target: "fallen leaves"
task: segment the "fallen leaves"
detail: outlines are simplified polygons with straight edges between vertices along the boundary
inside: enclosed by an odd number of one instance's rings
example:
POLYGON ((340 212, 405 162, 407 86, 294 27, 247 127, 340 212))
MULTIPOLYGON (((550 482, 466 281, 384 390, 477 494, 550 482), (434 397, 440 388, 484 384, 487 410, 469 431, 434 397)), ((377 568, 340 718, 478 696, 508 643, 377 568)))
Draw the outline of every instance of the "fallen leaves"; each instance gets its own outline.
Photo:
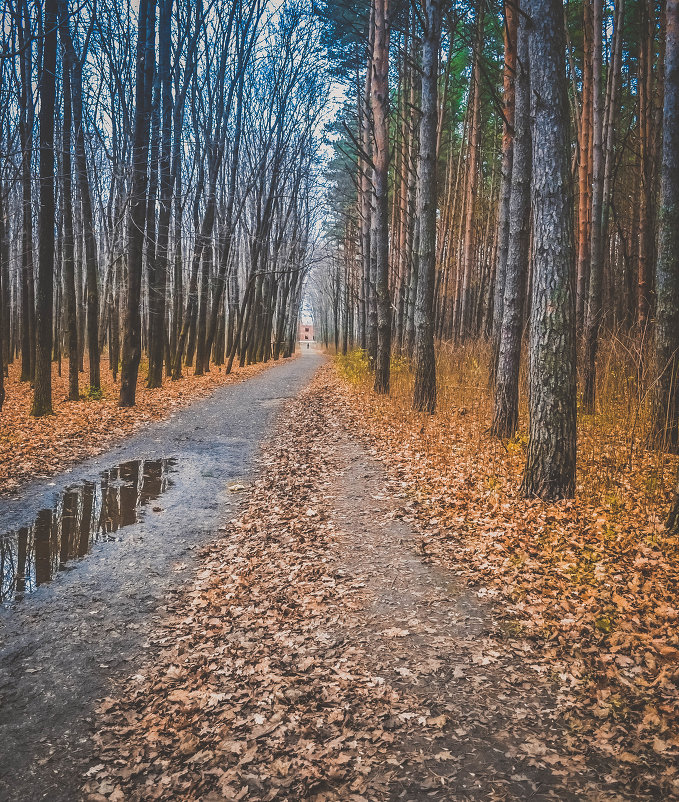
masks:
POLYGON ((74 462, 106 450, 115 442, 151 421, 162 419, 193 400, 208 395, 221 385, 253 376, 274 363, 262 363, 242 368, 237 367, 227 376, 222 368, 212 366, 210 372, 196 378, 188 367, 183 378, 174 382, 166 379, 162 388, 148 389, 145 385, 145 376, 140 371, 136 407, 123 409, 118 406, 119 385, 113 382, 107 363, 102 360, 102 398, 98 400, 86 398, 73 402, 67 400, 67 365, 63 365, 61 377, 53 365, 53 405, 55 414, 36 419, 30 416, 33 392, 28 382, 19 382, 20 368, 18 361, 9 366, 9 375, 6 381, 6 399, 0 414, 0 494, 14 492, 22 484, 31 479, 53 475, 74 462))
POLYGON ((148 667, 102 704, 96 722, 97 759, 84 788, 90 800, 356 800, 423 799, 552 797, 607 798, 669 798, 679 792, 674 721, 676 695, 673 629, 664 623, 676 620, 671 584, 659 594, 657 549, 651 544, 619 551, 572 526, 574 507, 521 502, 487 480, 488 460, 450 462, 451 449, 461 456, 468 414, 443 434, 395 417, 393 409, 356 394, 328 370, 285 413, 262 458, 262 474, 248 488, 246 509, 205 552, 194 583, 175 597, 153 640, 148 667), (386 492, 375 493, 374 480, 361 508, 352 497, 339 504, 332 494, 347 479, 333 434, 356 430, 392 473, 386 492), (413 546, 401 541, 404 520, 415 529, 422 553, 447 570, 423 565, 413 546), (658 620, 638 617, 643 594, 662 598, 658 620), (583 546, 588 555, 601 554, 581 580, 583 546), (612 632, 602 632, 593 622, 607 616, 612 632), (399 502, 392 511, 381 506, 384 498, 399 502), (493 605, 499 624, 485 613, 493 605))
POLYGON ((206 552, 194 585, 175 604, 153 644, 155 654, 145 673, 131 678, 123 692, 100 705, 95 740, 98 756, 85 787, 89 799, 205 799, 364 799, 378 799, 394 771, 384 772, 383 763, 394 735, 385 727, 440 732, 447 719, 437 715, 418 724, 409 717, 393 719, 412 705, 369 669, 361 647, 348 641, 342 625, 344 598, 350 598, 361 584, 333 560, 334 524, 329 520, 322 494, 330 466, 321 437, 325 420, 318 404, 303 395, 301 408, 288 411, 265 455, 261 477, 249 487, 248 508, 206 552))
MULTIPOLYGON (((418 415, 405 408, 407 392, 395 398, 378 397, 361 385, 336 380, 334 410, 389 470, 391 492, 401 499, 401 518, 419 527, 419 553, 482 586, 480 594, 497 598, 507 635, 505 650, 517 649, 517 643, 530 643, 532 663, 543 673, 560 679, 558 708, 551 715, 573 730, 577 750, 616 756, 635 773, 634 783, 658 784, 664 794, 679 795, 679 749, 675 741, 679 726, 679 629, 677 625, 677 600, 679 596, 679 538, 666 534, 657 505, 650 502, 650 492, 657 494, 657 482, 651 488, 647 476, 653 472, 652 456, 638 455, 634 466, 615 472, 611 466, 618 463, 608 453, 599 453, 586 426, 581 435, 577 499, 551 504, 521 498, 518 491, 525 454, 525 439, 518 435, 506 449, 486 434, 485 390, 476 391, 480 403, 462 416, 447 407, 434 417, 418 415), (602 494, 600 475, 605 475, 608 491, 602 494), (612 725, 602 731, 601 719, 612 725)), ((480 653, 474 662, 483 667, 496 658, 480 653)))

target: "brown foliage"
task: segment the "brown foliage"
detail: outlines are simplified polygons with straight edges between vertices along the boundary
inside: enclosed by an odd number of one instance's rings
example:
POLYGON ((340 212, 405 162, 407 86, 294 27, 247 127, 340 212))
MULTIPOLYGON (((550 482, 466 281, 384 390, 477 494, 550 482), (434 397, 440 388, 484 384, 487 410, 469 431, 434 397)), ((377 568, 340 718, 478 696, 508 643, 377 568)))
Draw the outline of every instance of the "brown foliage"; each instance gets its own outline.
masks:
MULTIPOLYGON (((526 452, 525 420, 514 438, 503 444, 485 433, 489 417, 489 394, 475 355, 457 353, 458 367, 443 373, 444 402, 435 418, 410 412, 411 375, 403 367, 394 381, 395 394, 386 400, 373 395, 354 370, 344 372, 354 380, 338 386, 338 409, 345 409, 355 427, 389 468, 395 489, 409 497, 403 516, 421 527, 423 552, 438 564, 455 569, 467 564, 470 579, 492 587, 512 631, 534 642, 536 660, 560 682, 560 705, 554 716, 564 716, 585 751, 619 757, 632 776, 657 776, 677 789, 679 741, 679 537, 668 534, 662 525, 671 487, 659 474, 658 453, 638 449, 630 463, 629 434, 610 403, 597 418, 583 417, 579 422, 577 499, 555 503, 524 500, 518 493, 526 452)), ((664 465, 668 479, 675 474, 671 457, 664 465)))
POLYGON ((131 433, 147 422, 167 417, 177 408, 197 398, 204 397, 221 385, 243 380, 260 372, 267 366, 262 363, 236 370, 229 376, 217 368, 200 377, 189 375, 177 382, 167 381, 162 388, 149 390, 144 384, 145 376, 139 376, 136 407, 122 409, 118 405, 118 387, 107 370, 102 369, 102 398, 87 398, 87 388, 81 392, 81 399, 75 402, 67 401, 68 378, 66 369, 58 376, 56 365, 53 366, 53 415, 37 418, 30 417, 32 390, 28 382, 19 382, 20 366, 16 363, 10 366, 6 389, 7 397, 0 416, 0 494, 13 492, 28 480, 52 475, 76 461, 104 451, 122 437, 131 433))

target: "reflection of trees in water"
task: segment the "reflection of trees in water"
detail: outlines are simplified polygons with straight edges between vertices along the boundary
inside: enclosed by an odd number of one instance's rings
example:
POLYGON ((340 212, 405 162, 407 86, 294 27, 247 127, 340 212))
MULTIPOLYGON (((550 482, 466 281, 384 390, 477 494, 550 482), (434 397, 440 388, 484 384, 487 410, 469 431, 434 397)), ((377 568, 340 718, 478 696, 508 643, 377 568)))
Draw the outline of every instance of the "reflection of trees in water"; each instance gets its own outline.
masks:
POLYGON ((7 601, 33 591, 38 585, 48 582, 74 558, 83 557, 97 540, 110 540, 112 532, 136 522, 139 508, 158 497, 169 485, 168 472, 175 461, 168 459, 150 461, 138 460, 126 462, 101 474, 99 481, 84 483, 66 490, 52 510, 44 509, 39 512, 32 526, 24 527, 0 536, 0 601, 7 601))

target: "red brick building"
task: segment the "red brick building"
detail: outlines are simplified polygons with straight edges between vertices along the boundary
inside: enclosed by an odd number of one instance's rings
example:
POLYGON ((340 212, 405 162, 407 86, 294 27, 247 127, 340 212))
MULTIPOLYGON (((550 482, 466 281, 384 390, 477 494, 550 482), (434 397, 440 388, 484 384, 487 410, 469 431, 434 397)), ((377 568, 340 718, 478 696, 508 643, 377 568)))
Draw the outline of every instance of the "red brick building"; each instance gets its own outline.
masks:
POLYGON ((314 341, 314 337, 313 324, 309 324, 301 323, 299 327, 299 339, 301 342, 308 341, 314 341))

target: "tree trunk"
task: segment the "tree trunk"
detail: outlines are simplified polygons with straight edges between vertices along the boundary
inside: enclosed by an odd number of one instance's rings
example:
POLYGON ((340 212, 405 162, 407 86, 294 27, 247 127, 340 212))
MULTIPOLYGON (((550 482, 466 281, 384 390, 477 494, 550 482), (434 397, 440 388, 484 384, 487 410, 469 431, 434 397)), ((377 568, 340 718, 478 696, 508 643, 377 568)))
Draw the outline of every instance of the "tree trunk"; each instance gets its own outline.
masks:
POLYGON ((533 236, 532 249, 533 268, 530 331, 529 407, 530 417, 528 453, 522 488, 524 495, 553 499, 573 496, 575 488, 576 449, 576 388, 575 309, 573 290, 572 198, 570 192, 570 155, 568 151, 568 105, 566 76, 563 57, 564 47, 563 7, 560 0, 526 0, 526 10, 530 19, 529 51, 532 133, 532 179, 531 186, 533 236))
POLYGON ((132 187, 130 195, 128 219, 128 260, 127 269, 128 283, 124 317, 120 396, 119 403, 121 407, 129 407, 135 404, 138 372, 141 355, 141 317, 140 312, 143 252, 146 206, 146 193, 148 170, 149 133, 154 53, 155 25, 155 0, 140 0, 137 39, 134 141, 133 150, 132 187))
POLYGON ((479 1, 476 12, 476 32, 474 48, 474 64, 472 68, 472 86, 470 94, 471 111, 468 144, 468 161, 465 197, 465 207, 462 264, 462 285, 458 302, 460 309, 458 320, 458 337, 465 338, 469 332, 471 312, 471 290, 474 244, 473 230, 475 215, 475 206, 481 125, 480 113, 481 109, 480 95, 481 79, 480 73, 481 53, 483 42, 483 26, 484 10, 479 1))
POLYGON ((154 280, 149 300, 149 369, 147 386, 151 388, 162 386, 165 333, 166 298, 169 257, 169 231, 172 206, 173 184, 173 177, 170 170, 172 141, 171 135, 173 110, 170 62, 171 34, 171 19, 174 0, 161 0, 160 6, 158 36, 158 73, 160 84, 160 156, 159 163, 160 201, 154 274, 154 280))
POLYGON ((641 336, 645 334, 651 310, 651 293, 654 183, 652 149, 653 133, 652 129, 653 113, 653 71, 655 20, 655 5, 641 3, 641 18, 639 68, 637 79, 638 99, 640 184, 638 242, 637 321, 641 336))
POLYGON ((417 183, 416 216, 420 233, 416 258, 418 281, 415 309, 415 346, 414 350, 415 372, 413 408, 418 411, 433 414, 436 407, 436 369, 434 345, 434 297, 436 242, 437 180, 436 169, 436 152, 438 121, 438 85, 442 11, 441 0, 424 0, 425 26, 422 48, 421 116, 419 134, 419 153, 417 183))
POLYGON ((62 43, 68 54, 73 71, 71 87, 75 141, 75 159, 76 173, 80 194, 82 227, 85 251, 87 323, 87 342, 89 362, 89 376, 90 392, 100 392, 100 358, 98 328, 99 324, 99 304, 97 250, 91 194, 89 182, 85 144, 82 99, 82 57, 78 59, 67 22, 69 17, 67 0, 60 0, 60 16, 65 22, 60 27, 62 43))
POLYGON ((530 83, 528 63, 528 25, 523 15, 518 25, 516 100, 514 120, 514 149, 512 169, 510 206, 509 213, 510 227, 502 321, 501 327, 493 420, 490 433, 498 437, 511 437, 516 432, 518 417, 519 373, 524 316, 525 296, 528 271, 530 222, 531 150, 530 115, 530 83))
POLYGON ((30 19, 27 13, 17 26, 19 47, 23 50, 20 60, 21 90, 19 128, 22 152, 21 173, 22 201, 21 289, 21 381, 32 381, 34 373, 34 338, 33 265, 33 229, 31 167, 33 140, 32 61, 32 36, 30 19))
POLYGON ((673 451, 679 449, 679 180, 679 0, 667 0, 666 15, 665 76, 662 159, 659 216, 658 253, 656 264, 656 294, 657 302, 655 344, 655 354, 658 377, 655 396, 655 429, 659 445, 673 451))
POLYGON ((585 305, 588 289, 590 261, 591 221, 592 140, 592 104, 593 100, 592 85, 592 0, 583 0, 583 43, 582 112, 580 118, 580 126, 578 146, 579 154, 578 179, 578 235, 576 297, 576 322, 578 333, 584 327, 585 305))
POLYGON ((5 249, 7 218, 5 212, 4 186, 0 179, 0 412, 5 401, 5 390, 4 381, 5 377, 7 336, 5 323, 10 309, 5 304, 6 285, 8 273, 5 264, 6 253, 5 249))
POLYGON ((391 309, 389 285, 388 236, 389 129, 388 105, 389 101, 388 76, 389 68, 389 0, 374 0, 375 29, 373 50, 371 99, 374 124, 375 151, 374 156, 374 174, 375 222, 374 226, 375 246, 375 266, 377 305, 377 352, 374 388, 377 393, 385 394, 389 393, 390 377, 391 328, 391 309))
POLYGON ((45 0, 42 69, 40 84, 40 113, 39 118, 40 148, 39 243, 39 260, 36 317, 36 357, 34 395, 31 414, 37 417, 52 413, 52 385, 51 378, 52 368, 54 269, 55 265, 55 171, 54 148, 57 35, 57 11, 56 0, 45 0))
MULTIPOLYGON (((62 136, 62 184, 64 221, 63 254, 63 267, 66 333, 67 337, 69 365, 68 386, 68 400, 79 400, 78 373, 78 339, 76 309, 76 297, 74 263, 74 233, 73 224, 71 148, 72 109, 71 104, 71 58, 67 48, 64 44, 62 59, 63 81, 63 100, 64 106, 62 136)), ((60 14, 60 28, 62 44, 64 40, 64 28, 67 24, 68 18, 60 14)))
POLYGON ((586 414, 595 414, 595 405, 596 356, 598 343, 598 336, 602 312, 603 250, 602 211, 604 170, 603 147, 604 98, 602 88, 602 48, 603 0, 594 0, 593 7, 593 177, 592 186, 590 264, 588 299, 585 321, 584 342, 584 372, 583 409, 586 414))
POLYGON ((510 220, 509 213, 512 179, 513 146, 515 105, 515 76, 517 68, 517 40, 518 14, 513 0, 505 0, 504 5, 505 24, 504 29, 503 125, 501 178, 500 195, 498 207, 498 244, 494 288, 492 333, 495 355, 492 369, 496 369, 502 325, 505 281, 509 243, 510 220))

